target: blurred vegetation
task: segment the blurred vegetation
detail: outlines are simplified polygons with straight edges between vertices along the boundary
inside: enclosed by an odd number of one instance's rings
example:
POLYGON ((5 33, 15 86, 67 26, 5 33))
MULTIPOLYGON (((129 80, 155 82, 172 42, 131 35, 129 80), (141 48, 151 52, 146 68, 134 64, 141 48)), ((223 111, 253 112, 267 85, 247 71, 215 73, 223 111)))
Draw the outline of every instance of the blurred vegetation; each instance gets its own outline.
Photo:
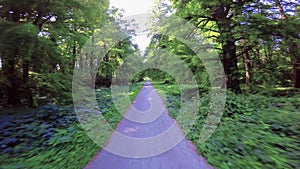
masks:
MULTIPOLYGON (((200 109, 200 113, 192 130, 187 137, 193 141, 201 154, 208 159, 209 163, 218 168, 290 168, 299 168, 300 164, 298 158, 300 154, 300 143, 298 138, 300 137, 300 117, 299 113, 300 103, 300 96, 286 97, 273 97, 249 94, 247 95, 239 95, 229 92, 227 102, 221 123, 213 135, 209 140, 203 143, 198 142, 199 135, 205 118, 209 110, 209 100, 204 97, 200 109)), ((93 157, 100 149, 85 133, 81 127, 71 107, 59 107, 53 104, 48 104, 25 114, 22 112, 10 116, 2 115, 1 120, 1 157, 1 167, 9 169, 20 168, 49 168, 83 168, 93 157)), ((116 126, 122 117, 117 111, 113 104, 109 88, 101 88, 101 90, 97 90, 98 105, 103 115, 112 126, 116 126)), ((178 86, 173 84, 163 84, 159 82, 153 82, 155 87, 166 99, 167 107, 171 116, 175 118, 178 113, 180 105, 180 94, 178 86)), ((134 99, 143 83, 135 83, 130 86, 130 97, 134 99)))
MULTIPOLYGON (((299 5, 294 1, 287 0, 266 2, 262 1, 243 1, 239 2, 214 0, 209 2, 203 1, 190 1, 172 0, 170 4, 163 0, 159 0, 155 2, 153 9, 154 16, 159 22, 150 29, 151 42, 144 53, 144 56, 140 56, 138 45, 133 43, 132 37, 136 34, 135 30, 138 26, 134 21, 127 21, 122 18, 122 10, 115 8, 108 9, 109 1, 105 0, 68 1, 50 1, 26 0, 21 3, 15 3, 11 0, 0 0, 0 31, 4 34, 0 38, 0 107, 20 106, 35 107, 50 102, 63 105, 71 103, 72 79, 74 70, 83 70, 86 66, 96 69, 84 78, 92 79, 97 87, 110 86, 113 79, 117 77, 117 71, 129 57, 130 61, 125 72, 151 63, 147 62, 152 59, 152 64, 161 62, 157 57, 156 50, 164 50, 174 58, 175 54, 191 70, 203 92, 207 92, 210 86, 208 73, 203 62, 189 46, 175 37, 164 34, 169 29, 166 25, 158 28, 156 26, 171 15, 179 17, 193 25, 195 29, 189 38, 201 37, 203 41, 212 45, 223 64, 227 88, 236 93, 247 92, 257 93, 261 92, 268 93, 269 89, 286 88, 290 91, 300 89, 299 32, 300 27, 299 16, 299 5), (96 59, 92 53, 88 56, 88 44, 107 52, 96 59), (106 37, 100 39, 96 36, 106 37), (121 40, 116 38, 122 36, 121 40)), ((153 75, 153 80, 162 80, 168 83, 172 83, 170 75, 147 69, 134 78, 134 82, 141 81, 146 76, 153 75)), ((207 60, 215 58, 204 54, 207 60)), ((181 74, 186 73, 178 71, 179 67, 173 70, 181 74)), ((174 63, 169 58, 170 66, 174 63)), ((199 46, 204 45, 200 41, 199 46)))
MULTIPOLYGON (((157 51, 162 50, 171 56, 176 56, 190 69, 196 80, 201 99, 200 114, 187 138, 193 141, 200 153, 216 168, 250 168, 300 168, 300 113, 300 43, 299 39, 300 21, 299 1, 290 0, 258 1, 201 0, 195 1, 171 0, 171 4, 164 0, 156 1, 153 8, 154 18, 159 22, 150 29, 151 42, 142 56, 138 45, 133 42, 137 25, 132 21, 123 20, 122 11, 116 8, 109 9, 109 0, 86 0, 82 1, 72 0, 23 0, 17 3, 12 0, 0 0, 0 85, 0 168, 8 169, 25 168, 31 169, 46 168, 83 168, 95 155, 100 149, 86 134, 79 123, 72 105, 72 83, 74 71, 82 71, 82 80, 96 90, 96 97, 100 110, 111 126, 115 127, 122 118, 113 104, 110 87, 114 79, 122 84, 126 75, 144 67, 148 64, 159 64, 163 61, 157 59, 157 51), (168 31, 168 27, 156 28, 163 19, 174 15, 194 25, 195 29, 187 38, 203 37, 215 50, 224 67, 225 77, 221 77, 226 83, 228 88, 225 110, 220 124, 213 135, 204 143, 197 142, 209 109, 209 100, 206 96, 211 89, 209 77, 204 63, 190 47, 179 39, 162 33, 168 31), (91 46, 105 51, 101 58, 94 57, 93 52, 88 50, 91 46), (107 38, 97 38, 98 35, 115 35, 107 38), (116 71, 126 65, 122 73, 116 71), (119 35, 123 40, 114 41, 119 35), (96 69, 88 73, 89 68, 96 69)), ((128 83, 130 87, 129 97, 133 101, 147 77, 163 98, 172 117, 176 119, 180 106, 180 89, 175 77, 161 70, 157 67, 144 70, 135 75, 128 83)), ((177 76, 186 74, 178 66, 173 71, 177 76)), ((163 66, 174 65, 171 59, 163 66)), ((207 60, 213 59, 207 54, 207 60)))

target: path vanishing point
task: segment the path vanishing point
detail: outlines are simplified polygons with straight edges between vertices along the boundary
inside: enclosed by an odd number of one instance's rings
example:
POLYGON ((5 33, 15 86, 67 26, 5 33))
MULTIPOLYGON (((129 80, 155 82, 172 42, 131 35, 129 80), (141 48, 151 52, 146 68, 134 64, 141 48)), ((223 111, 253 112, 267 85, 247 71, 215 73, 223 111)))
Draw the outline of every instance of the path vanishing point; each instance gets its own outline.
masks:
POLYGON ((176 121, 169 116, 168 111, 162 99, 149 81, 147 81, 135 99, 123 118, 119 123, 116 129, 112 134, 105 148, 104 148, 86 165, 85 169, 214 169, 198 152, 196 148, 191 141, 186 140, 183 136, 183 133, 177 124, 176 121), (144 139, 145 141, 141 143, 131 142, 126 142, 120 135, 126 136, 131 138, 144 139), (108 149, 113 149, 121 153, 111 153, 108 149), (159 137, 162 133, 166 133, 164 137, 159 137), (175 141, 179 138, 184 138, 177 142, 175 141), (172 131, 168 130, 172 127, 172 131), (175 145, 170 147, 170 144, 175 145), (170 131, 169 133, 165 131, 170 131))

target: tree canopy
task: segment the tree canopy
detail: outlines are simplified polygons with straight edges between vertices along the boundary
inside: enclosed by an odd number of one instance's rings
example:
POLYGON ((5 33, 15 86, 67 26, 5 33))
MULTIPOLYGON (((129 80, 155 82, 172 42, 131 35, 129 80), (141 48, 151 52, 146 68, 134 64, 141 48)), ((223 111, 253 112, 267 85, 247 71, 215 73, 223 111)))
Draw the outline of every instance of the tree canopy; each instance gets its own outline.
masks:
MULTIPOLYGON (((2 33, 0 40, 1 78, 0 77, 1 89, 6 97, 8 105, 16 105, 23 103, 34 106, 36 98, 51 94, 55 97, 71 97, 71 75, 75 67, 88 63, 90 58, 80 54, 83 46, 95 32, 107 31, 112 34, 114 33, 123 32, 127 37, 110 48, 98 66, 95 78, 96 86, 109 86, 118 66, 122 65, 125 58, 139 50, 137 45, 132 42, 132 38, 135 34, 134 29, 135 23, 123 20, 121 11, 117 9, 108 9, 109 2, 104 0, 64 1, 51 0, 47 1, 27 0, 17 3, 11 0, 0 0, 0 29, 2 33), (117 26, 115 30, 111 29, 104 30, 103 26, 112 23, 117 26)), ((254 1, 250 0, 239 0, 229 1, 225 0, 199 1, 173 0, 169 2, 162 0, 156 2, 154 19, 163 20, 173 15, 182 18, 196 27, 193 33, 204 35, 207 40, 213 44, 218 53, 223 65, 226 76, 226 84, 229 89, 238 93, 245 91, 250 91, 254 92, 260 88, 292 87, 296 89, 300 87, 299 62, 299 6, 297 1, 287 0, 254 1)), ((203 64, 189 47, 178 39, 152 31, 152 39, 146 51, 145 58, 150 57, 155 49, 165 49, 171 53, 179 56, 189 67, 202 87, 209 86, 207 73, 203 64)), ((171 78, 149 69, 147 74, 163 78, 171 78)), ((134 82, 143 79, 145 72, 135 78, 134 82)), ((110 40, 105 40, 93 43, 99 44, 110 40)))

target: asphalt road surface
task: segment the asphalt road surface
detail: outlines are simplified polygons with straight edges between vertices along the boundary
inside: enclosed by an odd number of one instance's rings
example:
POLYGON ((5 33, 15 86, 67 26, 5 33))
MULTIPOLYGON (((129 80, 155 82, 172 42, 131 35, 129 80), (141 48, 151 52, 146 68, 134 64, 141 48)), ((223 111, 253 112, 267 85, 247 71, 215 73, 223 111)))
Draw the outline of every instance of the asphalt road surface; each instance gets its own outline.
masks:
POLYGON ((85 169, 213 169, 213 167, 207 163, 207 160, 202 157, 197 151, 193 143, 185 139, 183 133, 175 120, 170 117, 162 99, 153 87, 150 82, 146 82, 141 90, 126 113, 124 117, 119 123, 115 131, 112 133, 107 145, 88 163, 85 169))

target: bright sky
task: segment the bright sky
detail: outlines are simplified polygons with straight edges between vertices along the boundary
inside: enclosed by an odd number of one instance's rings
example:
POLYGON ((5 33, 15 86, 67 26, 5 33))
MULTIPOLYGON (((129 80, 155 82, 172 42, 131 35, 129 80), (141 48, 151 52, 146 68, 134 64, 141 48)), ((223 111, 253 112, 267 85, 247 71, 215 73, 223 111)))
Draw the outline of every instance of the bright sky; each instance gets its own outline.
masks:
POLYGON ((154 0, 110 0, 110 5, 111 7, 114 6, 120 9, 124 9, 126 13, 125 12, 124 16, 128 16, 137 14, 148 13, 152 7, 154 3, 154 0))
MULTIPOLYGON (((141 14, 150 13, 155 0, 110 0, 110 7, 114 6, 114 7, 125 10, 124 17, 124 18, 129 17, 133 17, 138 23, 142 24, 146 23, 144 21, 148 19, 142 18, 140 17, 142 16, 137 14, 141 14), (143 22, 145 23, 140 23, 143 22)), ((143 52, 150 42, 150 38, 147 38, 147 33, 142 33, 144 34, 137 34, 139 35, 133 38, 135 43, 137 43, 139 47, 143 52)), ((139 26, 143 26, 145 25, 141 25, 139 26)), ((136 32, 139 33, 139 31, 136 32)))

